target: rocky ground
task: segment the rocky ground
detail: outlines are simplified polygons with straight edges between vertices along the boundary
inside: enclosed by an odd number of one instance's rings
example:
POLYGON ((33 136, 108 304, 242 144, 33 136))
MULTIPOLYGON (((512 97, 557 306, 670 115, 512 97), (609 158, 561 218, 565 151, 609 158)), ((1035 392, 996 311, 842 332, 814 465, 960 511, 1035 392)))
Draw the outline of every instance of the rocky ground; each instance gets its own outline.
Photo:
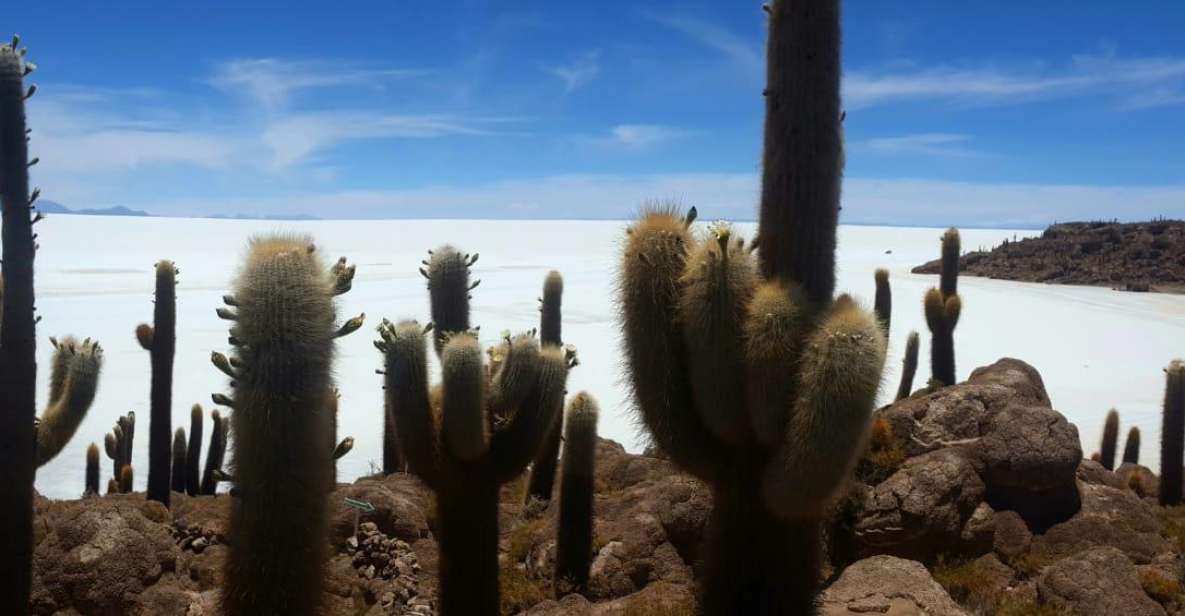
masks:
MULTIPOLYGON (((1039 237, 1007 242, 989 251, 975 251, 962 255, 959 271, 969 275, 1020 281, 1106 286, 1122 290, 1138 291, 1185 292, 1185 221, 1155 221, 1143 223, 1064 223, 1051 226, 1039 237)), ((941 262, 936 260, 914 268, 913 273, 938 274, 941 262)))
MULTIPOLYGON (((820 601, 824 616, 865 614, 1144 615, 1185 614, 1185 595, 1181 586, 1185 512, 1156 505, 1156 479, 1146 468, 1129 466, 1112 473, 1082 456, 1076 428, 1052 408, 1038 372, 1021 361, 1006 359, 974 372, 968 382, 911 398, 878 411, 870 446, 826 536, 830 562, 820 601)), ((711 502, 706 487, 657 457, 627 454, 619 444, 603 440, 598 444, 594 560, 589 593, 551 598, 555 508, 523 507, 521 483, 507 486, 503 498, 501 559, 504 613, 532 615, 691 615, 696 564, 711 502)), ((228 496, 192 498, 174 494, 172 511, 132 493, 70 501, 37 500, 33 607, 35 614, 214 614, 224 555, 228 496)), ((414 478, 400 474, 341 485, 330 497, 333 513, 326 581, 328 615, 433 614, 438 560, 433 535, 434 515, 431 497, 414 478), (345 497, 368 501, 377 511, 362 516, 357 536, 353 511, 342 505, 345 497)))

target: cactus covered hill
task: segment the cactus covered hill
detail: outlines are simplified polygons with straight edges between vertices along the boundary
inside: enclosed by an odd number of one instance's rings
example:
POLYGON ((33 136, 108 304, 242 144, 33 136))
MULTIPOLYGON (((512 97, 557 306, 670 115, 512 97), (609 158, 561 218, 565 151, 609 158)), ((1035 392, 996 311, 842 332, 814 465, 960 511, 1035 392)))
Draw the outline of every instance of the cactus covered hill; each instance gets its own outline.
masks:
MULTIPOLYGON (((1185 220, 1157 220, 1149 222, 1126 223, 1108 222, 1076 222, 1053 224, 1037 237, 1005 242, 989 251, 974 251, 961 255, 960 272, 968 275, 1019 281, 1105 286, 1122 290, 1185 293, 1185 220)), ((941 263, 936 260, 914 268, 913 273, 937 274, 941 263)))

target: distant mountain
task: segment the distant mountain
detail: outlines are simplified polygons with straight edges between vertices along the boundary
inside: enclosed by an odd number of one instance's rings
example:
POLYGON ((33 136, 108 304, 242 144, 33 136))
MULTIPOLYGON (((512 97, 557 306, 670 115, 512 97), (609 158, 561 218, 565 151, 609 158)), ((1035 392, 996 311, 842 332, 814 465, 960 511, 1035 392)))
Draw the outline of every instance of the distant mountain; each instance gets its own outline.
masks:
POLYGON ((37 209, 43 213, 50 214, 71 214, 86 215, 109 216, 138 216, 145 217, 152 216, 148 213, 140 210, 133 210, 123 206, 115 206, 108 208, 97 209, 93 208, 73 210, 57 202, 46 200, 37 200, 36 205, 37 209))
POLYGON ((250 215, 241 213, 236 215, 218 214, 208 216, 208 218, 219 219, 242 220, 267 220, 290 221, 306 221, 323 220, 322 218, 314 216, 297 214, 289 215, 250 215))

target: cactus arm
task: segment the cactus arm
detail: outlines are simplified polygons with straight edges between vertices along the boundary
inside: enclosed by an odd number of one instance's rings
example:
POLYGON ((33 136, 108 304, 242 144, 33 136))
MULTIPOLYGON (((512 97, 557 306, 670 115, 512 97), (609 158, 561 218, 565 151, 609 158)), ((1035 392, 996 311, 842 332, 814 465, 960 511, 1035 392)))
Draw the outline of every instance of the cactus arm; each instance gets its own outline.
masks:
POLYGON ((517 477, 537 453, 543 438, 552 428, 562 411, 567 375, 571 359, 561 348, 547 347, 540 352, 539 361, 540 365, 539 376, 533 388, 518 410, 505 426, 494 432, 490 439, 488 458, 493 470, 493 475, 499 483, 504 483, 517 477))
POLYGON ((1122 460, 1123 463, 1139 464, 1140 443, 1141 435, 1138 427, 1132 427, 1129 431, 1125 444, 1124 452, 1122 460))
POLYGON ((562 345, 562 310, 563 278, 559 272, 554 270, 549 272, 544 281, 540 310, 540 340, 543 345, 562 345))
POLYGON ((805 300, 797 286, 788 286, 778 281, 760 283, 755 290, 744 317, 745 364, 747 384, 746 399, 752 434, 760 444, 771 447, 781 441, 798 377, 797 363, 803 341, 813 320, 804 311, 805 300))
POLYGON ((810 337, 800 362, 801 375, 797 394, 784 442, 765 472, 762 487, 765 503, 775 513, 789 519, 811 518, 823 512, 831 498, 851 471, 866 434, 881 381, 885 352, 885 341, 876 317, 858 307, 844 296, 837 300, 828 318, 810 337))
POLYGON ((451 334, 468 331, 470 326, 469 292, 472 288, 469 279, 469 269, 472 263, 469 257, 446 245, 433 251, 427 264, 427 270, 421 270, 426 277, 430 296, 431 314, 435 330, 434 337, 435 350, 438 355, 442 352, 445 343, 451 334))
POLYGON ((99 492, 99 450, 95 443, 91 443, 88 447, 86 453, 85 484, 84 495, 97 495, 99 492))
POLYGON ((200 404, 194 404, 191 408, 191 418, 188 444, 186 448, 184 489, 188 495, 193 496, 200 493, 201 483, 200 467, 201 449, 203 437, 203 410, 200 404))
POLYGON ((385 321, 379 328, 381 340, 376 343, 384 354, 386 404, 396 426, 396 434, 410 471, 430 485, 436 485, 439 472, 438 433, 429 400, 425 329, 414 321, 405 321, 396 325, 385 321))
POLYGON ((780 279, 799 283, 809 301, 823 306, 832 299, 835 285, 835 255, 841 174, 843 162, 839 89, 840 73, 840 9, 838 0, 799 2, 776 0, 769 5, 769 23, 762 187, 758 236, 760 270, 766 280, 780 279))
POLYGON ((569 402, 564 423, 564 445, 556 542, 555 583, 556 596, 561 597, 572 592, 582 592, 587 588, 592 556, 594 483, 594 469, 597 434, 598 408, 596 401, 586 393, 580 392, 569 402))
POLYGON ((693 407, 699 414, 707 428, 719 439, 730 444, 739 444, 747 435, 750 425, 744 411, 746 380, 744 370, 745 347, 743 338, 744 316, 756 281, 751 253, 745 250, 740 239, 735 241, 727 224, 717 223, 709 231, 711 236, 696 244, 689 253, 684 271, 679 280, 682 291, 678 304, 677 319, 683 330, 693 407))
POLYGON ((1115 409, 1111 409, 1106 416, 1100 447, 1101 463, 1107 470, 1114 470, 1117 451, 1118 436, 1119 432, 1119 417, 1118 413, 1115 409))
POLYGON ((679 465, 701 479, 710 479, 716 471, 711 453, 721 448, 693 407, 682 333, 671 318, 676 312, 680 292, 678 278, 684 270, 687 250, 691 241, 686 221, 669 209, 651 208, 629 229, 619 273, 620 303, 626 358, 634 402, 642 423, 648 428, 657 445, 679 465))
MULTIPOLYGON (((528 503, 532 498, 546 502, 550 500, 553 490, 563 427, 562 417, 544 437, 544 441, 531 465, 531 471, 525 498, 528 503)), ((563 277, 558 271, 551 271, 545 279, 540 304, 540 341, 542 345, 562 345, 562 309, 563 277)))
POLYGON ((958 230, 950 227, 944 234, 941 241, 941 264, 940 289, 944 297, 951 297, 958 294, 958 279, 961 250, 961 242, 958 230))
POLYGON ((918 358, 920 341, 917 331, 911 331, 907 339, 905 353, 903 359, 903 367, 899 385, 895 400, 901 400, 907 398, 912 394, 913 388, 913 384, 918 364, 918 358))
POLYGON ((187 442, 185 429, 182 427, 178 427, 175 432, 172 445, 172 462, 170 487, 173 492, 184 493, 186 488, 186 480, 187 442))
MULTIPOLYGON (((61 344, 56 338, 50 336, 49 340, 54 349, 51 361, 51 369, 50 388, 48 402, 51 405, 57 401, 61 396, 65 388, 66 381, 69 374, 69 365, 72 354, 60 352, 61 344)), ((67 339, 62 342, 64 342, 73 339, 67 339)))
MULTIPOLYGON (((68 338, 60 342, 55 354, 68 354, 67 373, 59 398, 44 411, 36 435, 36 463, 38 468, 56 457, 73 436, 93 402, 98 383, 98 379, 102 364, 102 351, 98 344, 89 340, 80 343, 68 338)), ((61 363, 55 358, 53 365, 57 369, 61 363)))
POLYGON ((888 339, 891 327, 892 297, 888 269, 876 269, 874 276, 875 284, 875 294, 874 311, 877 316, 878 320, 882 325, 884 336, 888 339))
POLYGON ((127 464, 122 467, 119 478, 119 492, 125 494, 133 492, 134 488, 134 472, 132 464, 127 464))
POLYGON ((34 301, 34 261, 35 249, 29 205, 28 159, 25 114, 24 63, 14 45, 0 47, 0 206, 2 213, 0 272, 4 282, 0 327, 0 547, 0 612, 17 614, 27 611, 31 583, 33 488, 35 469, 34 434, 36 371, 36 351, 34 301))
POLYGON ((149 465, 147 489, 148 498, 170 506, 170 476, 172 425, 172 385, 176 335, 176 267, 171 261, 163 260, 156 264, 155 299, 150 354, 151 366, 149 444, 149 465))
POLYGON ((1163 406, 1161 444, 1161 477, 1159 493, 1160 504, 1164 506, 1174 506, 1182 503, 1182 484, 1183 462, 1185 458, 1185 361, 1173 360, 1166 370, 1166 386, 1163 406))
POLYGON ((502 342, 493 352, 497 358, 498 367, 492 381, 489 402, 489 407, 495 418, 511 417, 529 394, 539 377, 540 365, 540 346, 529 332, 512 338, 507 335, 502 342))
POLYGON ((219 411, 215 409, 211 411, 212 425, 211 437, 202 476, 199 493, 205 495, 212 495, 216 493, 217 482, 214 478, 214 472, 222 468, 227 442, 226 438, 228 423, 223 420, 219 411))
POLYGON ((486 452, 489 442, 489 425, 486 414, 485 401, 485 376, 482 361, 482 349, 476 338, 467 334, 459 334, 451 337, 444 347, 441 357, 443 384, 441 439, 448 452, 460 460, 471 461, 478 459, 486 452))

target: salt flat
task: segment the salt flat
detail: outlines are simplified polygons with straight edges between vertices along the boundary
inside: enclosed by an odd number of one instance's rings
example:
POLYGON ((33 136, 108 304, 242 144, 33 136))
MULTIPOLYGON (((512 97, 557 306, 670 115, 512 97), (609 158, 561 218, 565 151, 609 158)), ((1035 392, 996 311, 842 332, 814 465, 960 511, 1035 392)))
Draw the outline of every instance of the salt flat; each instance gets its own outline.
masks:
MULTIPOLYGON (((343 319, 366 311, 367 327, 341 341, 335 373, 342 393, 339 435, 356 437, 355 449, 339 462, 339 481, 351 480, 381 463, 381 386, 373 327, 382 317, 428 319, 427 292, 417 269, 427 250, 446 242, 481 255, 474 274, 483 281, 473 294, 474 319, 488 345, 505 329, 522 330, 538 325, 537 301, 544 275, 553 268, 565 274, 564 339, 578 347, 582 363, 570 376, 569 391, 590 390, 602 404, 601 434, 637 451, 645 445, 629 412, 621 371, 620 332, 614 305, 614 270, 626 223, 607 221, 501 221, 465 220, 276 222, 59 215, 38 224, 40 248, 37 261, 39 397, 44 404, 51 348, 46 337, 72 335, 98 338, 106 351, 106 363, 94 407, 65 451, 38 471, 37 490, 50 497, 73 498, 82 493, 85 446, 101 442, 118 415, 134 409, 139 417, 134 456, 137 490, 145 489, 147 468, 149 359, 132 334, 137 323, 152 321, 153 262, 170 258, 180 267, 173 428, 189 425, 189 406, 198 401, 209 410, 210 392, 225 391, 227 379, 208 363, 211 350, 226 351, 226 323, 214 316, 252 233, 272 231, 310 233, 328 257, 345 256, 359 267, 354 289, 340 303, 343 319)), ((1163 367, 1174 357, 1185 356, 1185 297, 1114 292, 1108 289, 1054 286, 965 278, 959 284, 965 307, 956 335, 959 376, 1006 355, 1021 358, 1039 368, 1056 408, 1078 425, 1086 454, 1096 450, 1104 414, 1112 405, 1121 411, 1123 434, 1132 424, 1144 431, 1143 463, 1157 466, 1163 367)), ((875 267, 890 268, 894 294, 893 330, 883 396, 895 393, 905 337, 912 328, 922 333, 922 358, 917 385, 928 379, 928 336, 921 309, 922 294, 937 278, 909 274, 911 267, 938 256, 940 229, 843 226, 840 231, 839 288, 871 303, 875 267)), ((963 248, 987 247, 1032 231, 968 230, 963 232, 963 248)), ((104 483, 111 464, 104 457, 100 467, 104 483)), ((754 225, 742 224, 739 231, 751 238, 754 225)))

